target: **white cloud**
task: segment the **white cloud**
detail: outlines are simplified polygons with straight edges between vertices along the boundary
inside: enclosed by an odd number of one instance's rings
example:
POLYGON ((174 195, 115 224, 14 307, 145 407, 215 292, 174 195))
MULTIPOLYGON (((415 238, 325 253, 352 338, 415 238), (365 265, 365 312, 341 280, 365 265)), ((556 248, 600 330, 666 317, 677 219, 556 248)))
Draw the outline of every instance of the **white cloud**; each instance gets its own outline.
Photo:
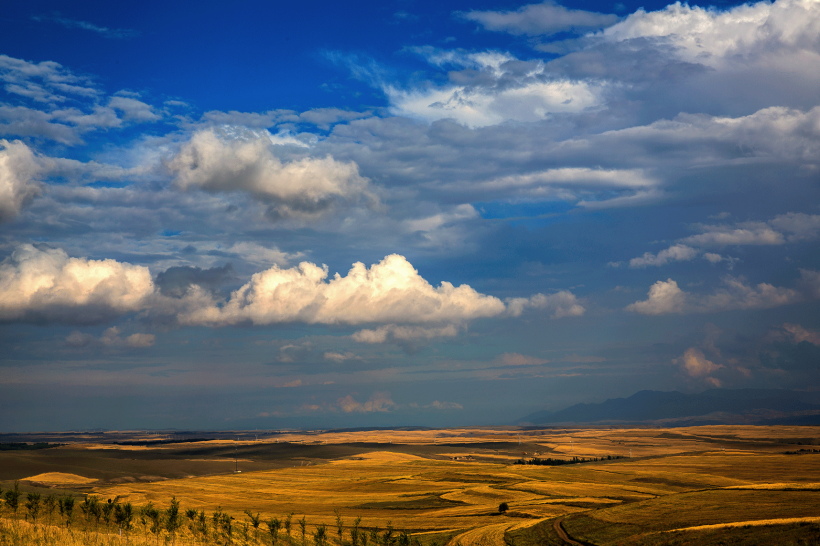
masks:
POLYGON ((820 346, 820 332, 808 330, 799 325, 795 324, 784 323, 782 327, 790 336, 795 343, 798 343, 806 341, 815 345, 820 346))
POLYGON ((460 86, 432 87, 403 90, 388 86, 385 91, 391 103, 391 110, 394 114, 421 119, 430 122, 441 119, 453 119, 471 128, 495 125, 509 120, 525 122, 541 120, 554 113, 576 113, 599 105, 605 84, 600 82, 580 81, 559 78, 546 81, 522 81, 518 84, 496 89, 486 86, 460 86))
POLYGON ((464 408, 461 404, 453 402, 443 402, 436 400, 426 406, 421 407, 428 408, 438 410, 461 410, 464 408))
POLYGON ((514 35, 526 35, 530 36, 549 35, 564 31, 579 31, 602 28, 614 24, 619 19, 615 15, 579 10, 570 10, 550 0, 539 4, 532 4, 523 6, 514 11, 473 11, 459 14, 465 19, 477 22, 484 26, 487 30, 508 32, 514 35))
POLYGON ((154 290, 154 286, 148 268, 109 260, 93 260, 82 258, 69 258, 64 251, 57 249, 38 249, 28 243, 17 248, 10 257, 0 263, 0 319, 75 322, 89 322, 98 321, 110 316, 145 309, 154 290))
POLYGON ((542 365, 550 362, 549 360, 520 354, 518 353, 505 353, 500 356, 501 363, 506 366, 533 366, 542 365))
POLYGON ((704 233, 684 238, 680 241, 685 244, 704 246, 749 245, 780 245, 786 243, 782 233, 776 231, 766 224, 745 227, 721 226, 703 226, 704 233))
POLYGON ((213 129, 197 131, 167 164, 179 187, 184 190, 197 188, 213 192, 246 192, 269 205, 269 213, 275 217, 315 217, 327 211, 338 201, 352 201, 364 197, 371 201, 376 199, 368 192, 368 181, 359 175, 357 164, 350 162, 339 162, 328 156, 324 158, 304 158, 283 164, 272 152, 270 139, 252 135, 248 138, 221 139, 213 129))
MULTIPOLYGON (((517 196, 537 199, 554 198, 575 199, 576 192, 586 189, 593 190, 621 189, 626 190, 638 190, 659 185, 660 181, 640 169, 598 169, 578 167, 565 167, 524 174, 508 175, 477 183, 449 183, 442 186, 449 189, 466 188, 469 184, 469 189, 474 190, 478 189, 494 192, 502 192, 508 196, 517 196), (563 188, 570 189, 570 194, 563 188)), ((600 202, 585 201, 586 206, 600 202)))
POLYGON ((479 293, 467 285, 456 287, 444 281, 437 289, 423 279, 403 256, 391 255, 369 269, 362 263, 355 263, 345 278, 338 274, 327 281, 328 269, 304 261, 297 267, 286 269, 275 266, 252 277, 251 281, 232 294, 230 300, 220 307, 214 303, 181 316, 180 321, 187 324, 218 325, 243 323, 266 324, 297 321, 311 323, 336 324, 359 324, 373 322, 404 323, 447 322, 459 322, 476 318, 495 316, 504 312, 505 306, 499 299, 479 293))
POLYGON ((723 367, 708 360, 700 349, 692 347, 686 350, 683 356, 683 360, 682 365, 685 370, 690 376, 699 378, 713 373, 723 367))
POLYGON ((641 9, 596 35, 606 41, 615 42, 638 38, 662 38, 675 46, 679 58, 691 62, 706 64, 713 67, 720 67, 731 61, 742 62, 750 56, 776 53, 784 48, 809 50, 820 39, 820 7, 814 0, 778 0, 772 3, 764 2, 742 5, 723 11, 712 8, 703 8, 676 2, 661 10, 647 13, 641 9))
POLYGON ((820 237, 820 215, 812 215, 790 212, 776 217, 769 222, 770 225, 782 232, 788 234, 788 241, 806 241, 815 240, 820 237))
POLYGON ((162 118, 154 111, 153 107, 145 103, 134 98, 121 96, 114 96, 109 100, 108 107, 112 109, 118 110, 123 113, 123 120, 128 121, 132 120, 140 122, 148 122, 157 121, 162 118))
POLYGON ((811 297, 820 298, 820 271, 816 271, 805 269, 800 269, 801 276, 800 285, 804 292, 811 297))
POLYGON ((119 39, 132 38, 140 35, 139 31, 128 29, 111 29, 106 27, 102 27, 89 22, 79 20, 75 20, 57 16, 48 17, 38 16, 34 16, 32 19, 39 22, 52 22, 60 25, 66 28, 73 29, 75 28, 94 32, 108 38, 119 39))
POLYGON ((236 254, 244 260, 250 263, 267 265, 274 264, 282 266, 286 265, 292 260, 297 259, 304 254, 300 252, 294 253, 283 252, 278 247, 269 248, 253 242, 239 242, 233 244, 228 250, 228 252, 236 254))
POLYGON ((351 360, 362 360, 361 357, 351 352, 340 353, 338 352, 324 352, 323 359, 338 363, 351 360))
POLYGON ((551 318, 556 319, 558 318, 582 316, 586 309, 579 303, 576 296, 568 291, 564 290, 550 295, 538 294, 534 295, 529 298, 512 298, 507 300, 508 312, 511 316, 518 316, 528 309, 534 309, 550 311, 552 312, 551 318))
POLYGON ((650 315, 659 315, 677 313, 711 313, 742 309, 766 309, 794 303, 802 299, 800 293, 792 289, 777 287, 767 283, 761 283, 755 286, 747 285, 743 279, 727 275, 722 280, 722 286, 709 295, 697 295, 682 291, 674 280, 658 281, 650 288, 647 300, 639 301, 627 306, 625 310, 650 315))
POLYGON ((372 395, 369 400, 363 403, 359 403, 350 395, 339 399, 337 403, 340 409, 346 413, 361 413, 384 412, 388 412, 398 407, 392 400, 389 392, 377 392, 372 395))
POLYGON ((690 261, 698 255, 698 250, 682 244, 677 244, 661 251, 656 255, 646 252, 643 256, 631 259, 629 263, 631 268, 644 268, 650 266, 661 266, 673 261, 690 261))
POLYGON ((155 342, 155 338, 154 334, 136 333, 124 338, 120 338, 121 331, 116 327, 111 327, 104 331, 99 341, 104 345, 112 347, 147 348, 153 346, 155 342))
POLYGON ((680 289, 675 281, 670 278, 666 281, 658 281, 650 288, 647 300, 636 302, 626 307, 627 310, 649 315, 658 315, 683 312, 686 298, 686 294, 680 289))
POLYGON ((419 219, 409 220, 405 222, 409 232, 428 232, 433 231, 445 225, 460 221, 473 219, 480 216, 473 206, 469 204, 463 204, 457 206, 449 212, 445 212, 419 219))
POLYGON ((26 204, 41 193, 40 184, 34 180, 41 171, 41 167, 36 157, 29 147, 19 141, 10 142, 0 139, 0 223, 9 221, 15 218, 26 204))
POLYGON ((451 324, 439 327, 401 326, 393 324, 389 324, 375 329, 365 329, 355 332, 351 337, 356 341, 363 343, 373 344, 391 342, 399 342, 419 340, 428 340, 440 337, 453 337, 458 335, 460 329, 458 326, 451 324))

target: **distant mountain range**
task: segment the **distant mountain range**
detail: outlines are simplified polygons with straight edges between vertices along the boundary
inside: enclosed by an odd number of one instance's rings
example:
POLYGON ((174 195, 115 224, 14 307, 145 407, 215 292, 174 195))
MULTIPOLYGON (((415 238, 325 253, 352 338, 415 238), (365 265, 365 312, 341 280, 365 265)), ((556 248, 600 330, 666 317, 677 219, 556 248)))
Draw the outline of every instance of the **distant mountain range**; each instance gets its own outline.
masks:
POLYGON ((712 424, 761 424, 820 425, 820 394, 786 390, 760 389, 713 389, 697 394, 687 394, 676 391, 667 392, 643 390, 627 398, 610 399, 598 404, 578 404, 556 412, 541 411, 530 414, 518 420, 516 424, 525 425, 621 424, 653 424, 665 426, 690 426, 712 424))

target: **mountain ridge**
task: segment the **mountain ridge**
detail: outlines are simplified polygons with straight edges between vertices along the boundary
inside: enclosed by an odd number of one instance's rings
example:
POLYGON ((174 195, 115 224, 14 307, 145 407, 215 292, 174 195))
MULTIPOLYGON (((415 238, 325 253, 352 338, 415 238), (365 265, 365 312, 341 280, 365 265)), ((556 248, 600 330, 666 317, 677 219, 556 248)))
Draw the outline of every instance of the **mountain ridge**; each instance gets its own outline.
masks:
POLYGON ((673 426, 688 426, 702 424, 820 424, 820 401, 817 393, 778 389, 712 389, 695 394, 688 394, 677 391, 663 391, 643 390, 625 398, 612 398, 600 403, 580 403, 555 412, 543 411, 534 412, 518 420, 517 424, 541 425, 547 424, 662 424, 673 426))

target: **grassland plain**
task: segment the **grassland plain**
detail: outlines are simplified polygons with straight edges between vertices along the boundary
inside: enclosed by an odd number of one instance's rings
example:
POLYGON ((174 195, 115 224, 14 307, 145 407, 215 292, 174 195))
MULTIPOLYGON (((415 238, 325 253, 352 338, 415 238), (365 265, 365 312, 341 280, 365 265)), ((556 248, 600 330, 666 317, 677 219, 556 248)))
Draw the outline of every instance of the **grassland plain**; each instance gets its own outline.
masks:
MULTIPOLYGON (((330 544, 338 544, 337 516, 343 525, 343 546, 364 546, 350 535, 358 516, 361 532, 379 531, 369 546, 390 546, 404 529, 422 546, 525 546, 566 544, 558 529, 580 544, 812 544, 820 538, 820 451, 820 430, 816 427, 711 426, 669 429, 470 429, 292 433, 266 434, 236 442, 224 439, 134 446, 105 443, 70 443, 54 448, 23 451, 0 451, 0 487, 7 490, 19 479, 25 494, 92 496, 132 503, 136 511, 148 504, 165 510, 175 498, 182 510, 200 510, 209 522, 218 510, 235 519, 233 535, 197 533, 193 518, 174 533, 175 543, 272 543, 264 522, 255 533, 246 509, 263 522, 293 514, 291 542, 303 546, 297 521, 304 516, 307 546, 323 539, 311 538, 324 523, 330 544), (557 466, 514 464, 532 458, 605 458, 595 462, 557 466), (384 531, 391 526, 397 531, 384 540, 384 531), (502 501, 510 508, 498 512, 502 501)), ((80 513, 69 535, 59 516, 51 526, 41 516, 34 527, 22 502, 16 520, 6 505, 0 523, 0 544, 64 544, 115 543, 124 540, 80 513)), ((172 536, 167 531, 151 533, 147 523, 125 533, 130 544, 153 543, 172 536)))

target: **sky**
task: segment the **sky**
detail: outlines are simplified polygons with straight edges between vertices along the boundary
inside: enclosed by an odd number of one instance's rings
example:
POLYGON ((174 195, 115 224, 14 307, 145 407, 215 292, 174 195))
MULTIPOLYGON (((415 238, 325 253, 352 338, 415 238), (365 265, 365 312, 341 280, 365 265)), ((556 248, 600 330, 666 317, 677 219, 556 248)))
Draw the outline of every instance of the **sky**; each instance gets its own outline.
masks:
POLYGON ((334 2, 11 2, 0 15, 0 431, 9 432, 103 429, 188 429, 205 430, 510 424, 529 413, 630 395, 644 389, 698 392, 708 389, 778 388, 820 392, 820 0, 748 3, 424 1, 334 2))

